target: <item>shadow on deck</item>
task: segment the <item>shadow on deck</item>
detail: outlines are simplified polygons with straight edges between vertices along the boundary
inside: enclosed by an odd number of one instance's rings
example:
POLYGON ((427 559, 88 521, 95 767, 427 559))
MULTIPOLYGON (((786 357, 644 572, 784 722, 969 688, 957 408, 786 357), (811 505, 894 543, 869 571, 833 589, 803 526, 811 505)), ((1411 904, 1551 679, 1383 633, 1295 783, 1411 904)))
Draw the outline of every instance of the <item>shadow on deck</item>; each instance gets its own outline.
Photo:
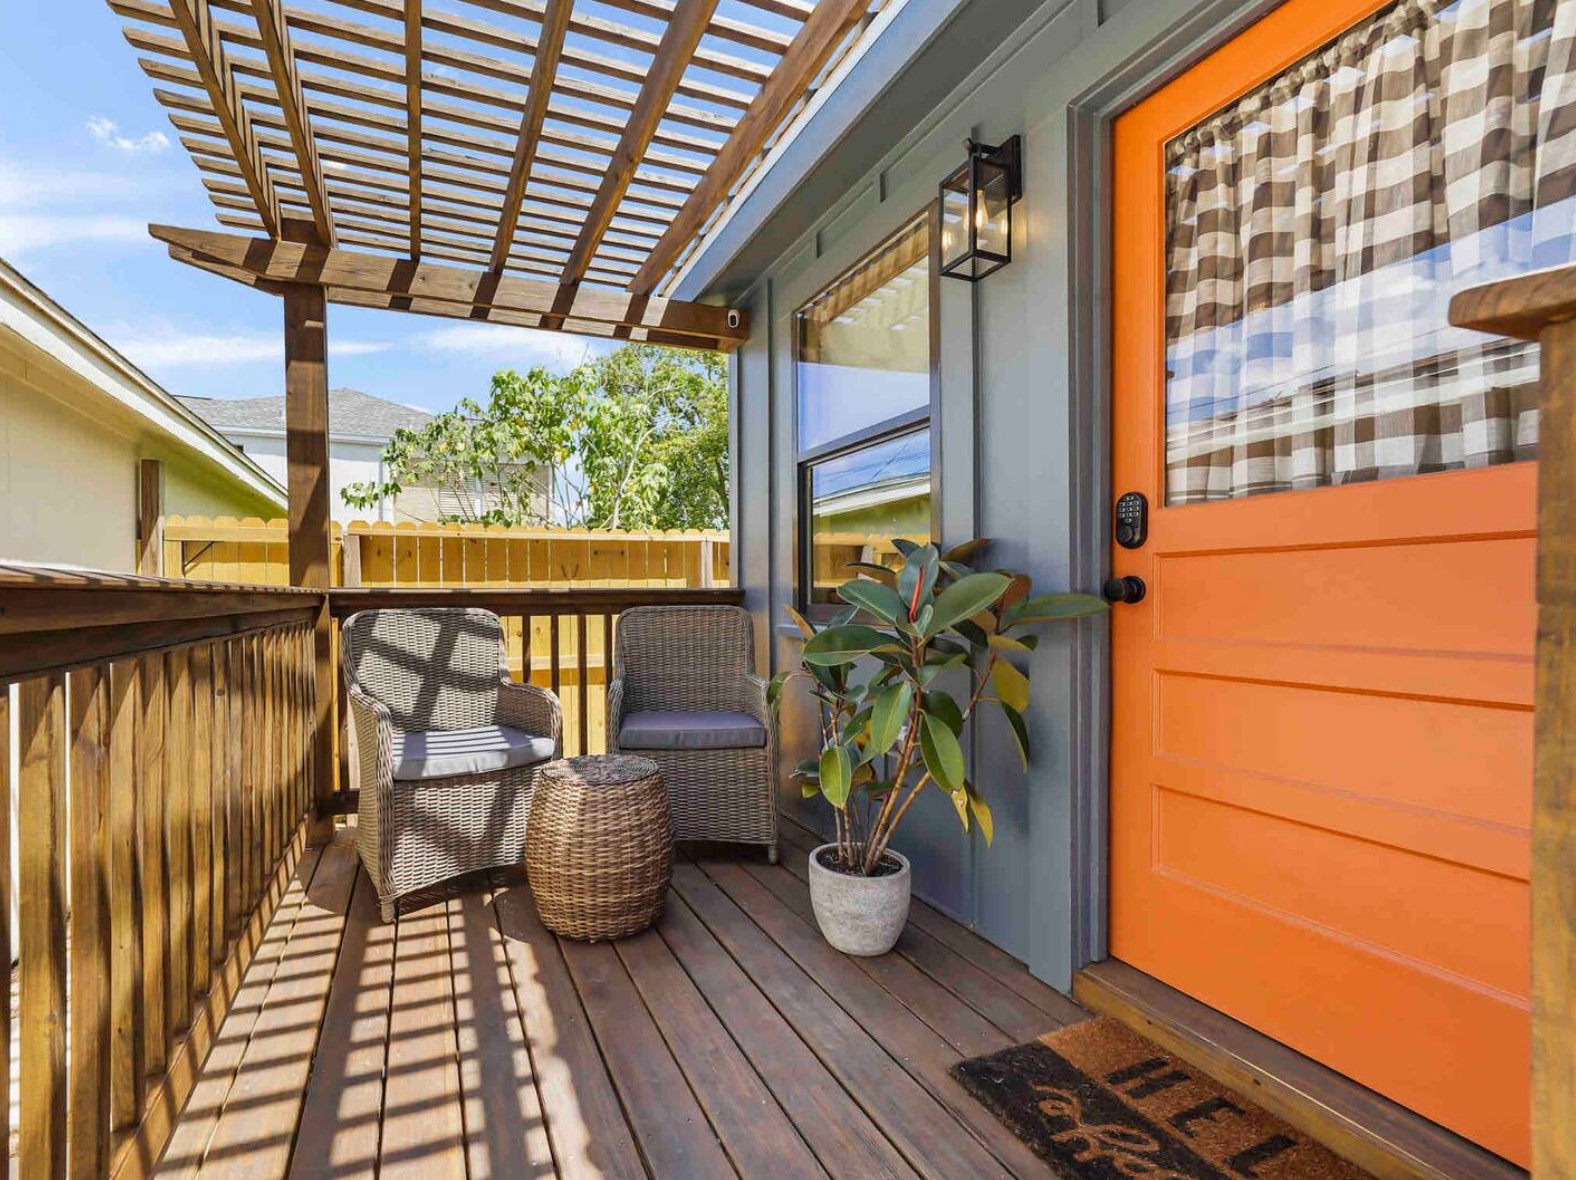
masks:
POLYGON ((694 1180, 716 1177, 1048 1177, 1050 1171, 946 1075, 954 1061, 1017 1043, 1081 1017, 1082 1011, 1000 951, 919 902, 897 952, 876 960, 849 959, 825 946, 815 927, 804 880, 809 834, 787 823, 782 866, 703 855, 680 859, 665 913, 655 929, 612 945, 560 941, 541 925, 523 875, 467 879, 394 925, 381 925, 373 891, 346 838, 303 857, 162 1161, 158 1174, 213 1177, 399 1178, 653 1177, 694 1180))

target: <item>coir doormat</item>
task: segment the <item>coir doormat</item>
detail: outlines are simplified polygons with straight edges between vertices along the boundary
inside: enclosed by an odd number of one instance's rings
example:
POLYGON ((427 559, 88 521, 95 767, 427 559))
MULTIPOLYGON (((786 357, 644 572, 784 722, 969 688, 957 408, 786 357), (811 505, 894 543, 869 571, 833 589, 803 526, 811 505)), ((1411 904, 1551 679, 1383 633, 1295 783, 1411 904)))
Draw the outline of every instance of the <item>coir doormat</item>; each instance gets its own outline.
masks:
POLYGON ((953 1067, 952 1075, 1039 1155, 1071 1180, 1373 1180, 1368 1174, 1110 1018, 1097 1017, 986 1057, 964 1061, 953 1067))

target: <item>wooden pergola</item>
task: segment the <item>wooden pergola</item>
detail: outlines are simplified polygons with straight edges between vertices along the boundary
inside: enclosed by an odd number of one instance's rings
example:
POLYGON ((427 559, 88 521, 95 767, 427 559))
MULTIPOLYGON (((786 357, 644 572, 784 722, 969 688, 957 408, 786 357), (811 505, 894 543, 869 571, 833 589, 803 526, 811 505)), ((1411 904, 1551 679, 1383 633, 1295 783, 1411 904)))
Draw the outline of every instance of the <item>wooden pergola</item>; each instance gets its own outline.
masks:
MULTIPOLYGON (((749 337, 747 314, 663 297, 675 273, 872 18, 872 0, 545 0, 108 0, 202 179, 225 230, 151 226, 174 259, 283 298, 285 329, 290 565, 292 584, 326 590, 330 583, 326 307, 335 303, 694 348, 732 350, 749 337)), ((331 622, 325 606, 315 627, 319 723, 332 724, 331 622)), ((330 743, 316 749, 318 782, 332 779, 330 743)))

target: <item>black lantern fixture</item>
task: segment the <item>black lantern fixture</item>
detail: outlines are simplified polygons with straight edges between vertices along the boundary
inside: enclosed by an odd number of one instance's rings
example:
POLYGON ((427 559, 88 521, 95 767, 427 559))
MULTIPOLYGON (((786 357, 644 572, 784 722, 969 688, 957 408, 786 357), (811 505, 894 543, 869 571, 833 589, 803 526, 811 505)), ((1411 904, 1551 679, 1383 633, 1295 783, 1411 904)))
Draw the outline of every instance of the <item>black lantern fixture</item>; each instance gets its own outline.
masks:
POLYGON ((971 138, 966 141, 967 161, 940 184, 941 274, 974 282, 996 271, 1011 261, 1011 205, 1021 197, 1020 137, 1014 136, 999 146, 978 144, 971 138))

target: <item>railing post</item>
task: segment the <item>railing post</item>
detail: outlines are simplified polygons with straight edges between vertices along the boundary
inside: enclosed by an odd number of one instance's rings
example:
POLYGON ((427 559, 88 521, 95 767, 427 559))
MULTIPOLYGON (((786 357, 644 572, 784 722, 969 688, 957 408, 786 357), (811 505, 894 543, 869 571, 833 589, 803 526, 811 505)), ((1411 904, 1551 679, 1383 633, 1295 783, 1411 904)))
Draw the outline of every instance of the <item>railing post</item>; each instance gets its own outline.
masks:
POLYGON ((332 820, 323 811, 334 790, 333 736, 336 728, 331 619, 327 599, 331 567, 328 393, 326 374, 326 294, 321 286, 294 283, 285 289, 286 420, 289 506, 289 559, 291 584, 324 592, 313 629, 314 677, 311 772, 313 805, 318 814, 309 834, 315 843, 332 837, 332 820))
POLYGON ((1538 628, 1535 693, 1535 768, 1532 816, 1532 1175, 1539 1180, 1576 1176, 1576 977, 1576 891, 1571 888, 1572 865, 1576 863, 1576 265, 1497 282, 1458 294, 1451 302, 1451 324, 1538 342, 1541 350, 1538 434, 1538 628))

